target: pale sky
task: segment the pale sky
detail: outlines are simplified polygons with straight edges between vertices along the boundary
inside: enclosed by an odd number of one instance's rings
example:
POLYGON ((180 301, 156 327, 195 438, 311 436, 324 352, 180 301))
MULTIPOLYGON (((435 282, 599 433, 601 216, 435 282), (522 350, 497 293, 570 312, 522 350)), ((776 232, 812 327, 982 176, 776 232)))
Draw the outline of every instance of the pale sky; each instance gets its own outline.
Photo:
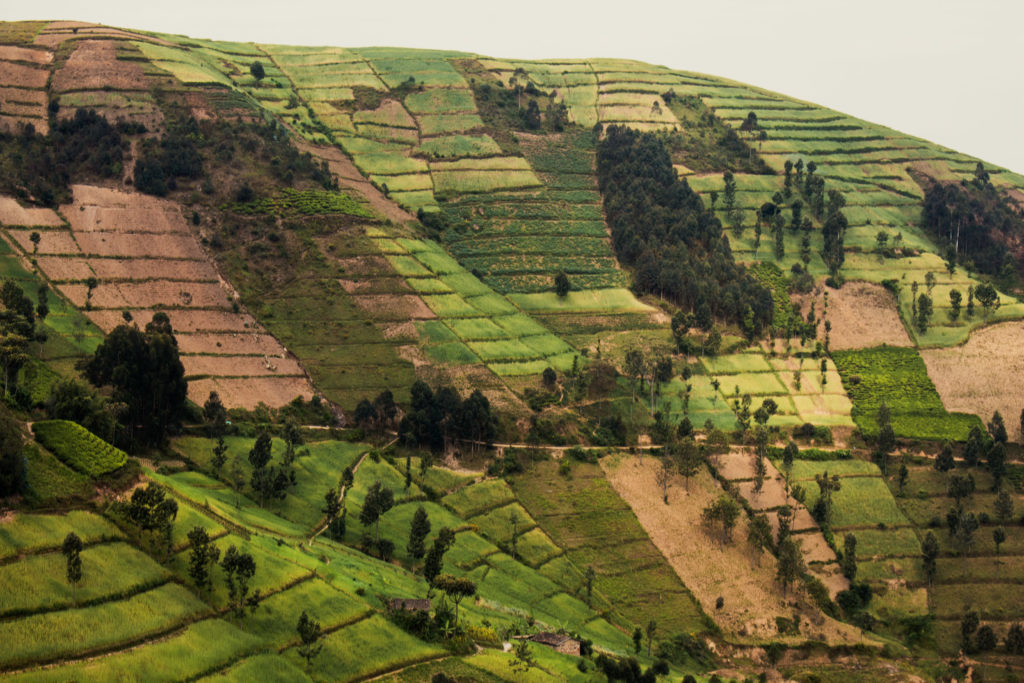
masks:
POLYGON ((1024 78, 1020 72, 1024 42, 1024 2, 1013 0, 676 0, 561 1, 515 0, 500 3, 484 0, 330 0, 252 0, 228 3, 217 0, 93 0, 43 0, 0 9, 1 19, 73 19, 208 38, 273 43, 359 47, 370 45, 454 49, 507 58, 600 57, 629 58, 733 79, 826 106, 915 135, 1024 174, 1024 143, 1019 125, 1024 121, 1024 78))

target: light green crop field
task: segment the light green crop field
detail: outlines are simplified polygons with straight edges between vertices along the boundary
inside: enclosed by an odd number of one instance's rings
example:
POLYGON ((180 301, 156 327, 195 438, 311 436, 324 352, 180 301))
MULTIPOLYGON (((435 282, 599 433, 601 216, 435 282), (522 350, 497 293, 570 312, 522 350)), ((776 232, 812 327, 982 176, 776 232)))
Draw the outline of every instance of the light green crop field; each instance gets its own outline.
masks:
MULTIPOLYGON (((840 481, 841 489, 832 493, 833 501, 832 523, 834 528, 841 529, 845 527, 885 525, 909 525, 909 522, 898 506, 891 492, 881 477, 841 477, 840 481)), ((806 504, 809 509, 813 508, 819 496, 818 486, 808 484, 806 504)))
POLYGON ((117 527, 102 517, 91 512, 76 510, 71 510, 64 514, 16 514, 0 526, 0 558, 8 558, 22 553, 35 552, 51 549, 59 549, 68 533, 75 532, 86 544, 106 540, 123 539, 123 535, 117 527))

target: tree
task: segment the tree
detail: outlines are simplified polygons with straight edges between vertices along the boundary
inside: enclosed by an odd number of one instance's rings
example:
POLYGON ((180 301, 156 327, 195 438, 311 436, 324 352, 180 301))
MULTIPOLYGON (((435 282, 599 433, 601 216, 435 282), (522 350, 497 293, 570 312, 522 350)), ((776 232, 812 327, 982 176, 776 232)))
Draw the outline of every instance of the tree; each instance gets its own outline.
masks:
POLYGON ((213 456, 211 463, 215 474, 219 474, 220 470, 227 461, 226 453, 228 449, 223 436, 218 437, 217 442, 213 449, 213 456))
POLYGON ((291 465, 296 456, 295 447, 303 443, 301 433, 294 419, 290 418, 286 418, 282 435, 286 445, 286 449, 283 460, 285 465, 291 465))
POLYGON ((229 604, 235 616, 241 618, 244 614, 246 607, 254 608, 258 604, 259 596, 258 590, 253 596, 249 596, 249 583, 256 571, 255 562, 251 554, 240 551, 232 544, 224 554, 221 562, 229 597, 229 604))
POLYGON ((0 406, 0 498, 20 493, 23 489, 25 484, 25 460, 22 453, 23 442, 24 438, 19 423, 5 406, 0 406))
POLYGON ((306 667, 308 671, 311 666, 311 661, 323 650, 323 643, 320 641, 322 637, 322 629, 320 623, 309 617, 304 609, 299 618, 297 625, 297 631, 300 638, 300 644, 297 649, 299 655, 306 660, 306 667))
POLYGON ((425 540, 431 529, 431 524, 428 516, 423 506, 419 506, 414 514, 411 523, 409 540, 407 546, 407 550, 410 556, 415 560, 422 558, 426 554, 425 540))
POLYGON ((973 478, 970 474, 964 475, 954 474, 951 475, 947 484, 947 494, 954 502, 957 509, 961 509, 963 499, 970 497, 975 492, 975 483, 973 478))
POLYGON ((325 504, 321 512, 325 515, 328 527, 341 512, 342 503, 337 489, 331 487, 324 496, 325 504))
POLYGON ((987 424, 987 430, 990 436, 994 441, 1005 445, 1008 441, 1008 436, 1003 417, 999 411, 995 411, 991 419, 987 424))
POLYGON ((127 432, 129 448, 134 450, 140 447, 159 446, 165 441, 169 430, 176 427, 184 416, 187 388, 183 366, 179 358, 178 346, 166 313, 158 312, 142 332, 133 326, 121 325, 112 330, 85 366, 85 376, 95 387, 110 385, 113 389, 112 400, 127 405, 122 420, 127 432))
POLYGON ((702 510, 702 521, 709 527, 714 527, 717 523, 721 528, 720 545, 731 541, 731 534, 740 513, 740 507, 730 495, 722 494, 711 504, 702 510))
POLYGON ((788 494, 793 465, 796 458, 799 454, 799 446, 791 439, 783 451, 783 469, 785 473, 786 485, 788 494))
POLYGON ((531 651, 527 639, 518 639, 513 647, 513 657, 509 661, 509 666, 512 668, 513 672, 525 674, 530 668, 536 666, 536 662, 531 651))
POLYGON ((766 514, 762 512, 752 517, 748 526, 747 539, 753 550, 757 561, 757 566, 760 566, 761 557, 764 551, 772 549, 772 532, 771 525, 766 514))
POLYGON ((591 606, 593 588, 596 575, 595 571, 592 566, 588 565, 585 572, 586 601, 588 606, 591 606))
POLYGON ((926 332, 930 320, 933 313, 933 302, 929 295, 922 293, 918 298, 917 303, 916 326, 918 330, 922 334, 926 332))
POLYGON ((638 626, 633 629, 632 638, 634 646, 634 650, 635 654, 639 654, 641 650, 642 641, 643 637, 643 630, 638 626))
POLYGON ((1006 490, 1000 490, 996 498, 994 505, 995 516, 1001 524, 1006 524, 1013 515, 1014 503, 1013 499, 1006 490))
POLYGON ((454 542, 455 538, 455 533, 450 529, 444 526, 439 532, 427 554, 424 566, 424 576, 428 583, 432 585, 433 581, 441 572, 443 560, 443 556, 454 542))
POLYGON ((987 462, 988 468, 993 477, 993 488, 997 490, 1000 486, 1003 478, 1006 474, 1006 452, 1004 444, 998 441, 994 441, 988 450, 987 455, 987 462))
POLYGON ((969 611, 962 616, 960 625, 961 629, 961 643, 962 649, 966 652, 972 652, 973 649, 971 641, 971 637, 978 628, 980 622, 978 613, 974 611, 969 611))
POLYGON ((363 506, 359 516, 360 522, 365 528, 373 524, 375 528, 375 541, 379 543, 379 518, 394 506, 394 493, 389 487, 383 487, 379 479, 370 488, 365 497, 363 506))
POLYGON ((173 523, 176 518, 178 510, 178 504, 174 499, 166 495, 166 490, 161 485, 151 481, 145 488, 135 488, 126 509, 127 517, 137 528, 141 534, 148 534, 153 544, 163 543, 165 553, 170 553, 173 523))
POLYGON ((899 497, 902 497, 905 492, 905 488, 909 478, 909 471, 905 463, 901 463, 897 477, 899 497))
POLYGON ((841 489, 841 485, 838 475, 833 475, 830 479, 827 469, 824 473, 815 475, 815 480, 819 488, 819 501, 818 503, 821 507, 821 522, 827 525, 831 523, 832 501, 832 493, 841 489))
POLYGON ((950 308, 947 315, 951 323, 955 323, 958 319, 960 314, 962 298, 962 295, 958 289, 951 289, 949 293, 950 304, 950 308))
POLYGON ((987 283, 983 283, 974 288, 974 293, 978 301, 982 306, 986 318, 992 312, 998 308, 1000 304, 998 293, 992 285, 987 283))
POLYGON ((258 83, 266 76, 265 69, 261 62, 257 61, 253 61, 250 66, 250 73, 258 83))
POLYGON ((705 462, 705 453, 692 437, 682 439, 670 447, 674 452, 674 458, 679 474, 684 478, 685 490, 689 494, 689 479, 698 473, 705 462))
POLYGON ((653 619, 648 622, 646 629, 647 645, 647 654, 649 658, 651 656, 652 644, 653 639, 657 629, 657 622, 653 619))
POLYGON ((928 583, 930 586, 935 577, 937 566, 936 562, 939 552, 939 544, 933 532, 928 531, 922 543, 922 553, 923 569, 928 583))
POLYGON ((1017 655, 1024 654, 1024 626, 1019 623, 1015 623, 1008 630, 1004 643, 1006 649, 1008 653, 1017 655))
POLYGON ((30 240, 33 245, 33 255, 37 254, 39 245, 41 240, 41 236, 39 232, 33 231, 30 235, 30 240))
POLYGON ((536 101, 531 99, 528 103, 524 117, 524 123, 526 127, 531 130, 538 130, 541 126, 541 115, 539 107, 536 101))
POLYGON ((659 466, 655 474, 656 483, 661 491, 664 503, 668 505, 668 492, 672 477, 677 469, 672 457, 667 453, 662 455, 659 466))
POLYGON ((444 593, 448 599, 452 600, 455 606, 455 620, 456 627, 458 623, 458 617, 459 605, 464 598, 473 596, 476 592, 476 584, 470 580, 463 577, 458 577, 448 574, 442 574, 435 577, 433 585, 444 593))
POLYGON ((91 276, 86 279, 87 295, 85 305, 86 310, 91 310, 91 296, 98 285, 99 281, 95 276, 91 276))
POLYGON ((776 578, 782 586, 784 594, 788 593, 789 588, 805 570, 804 560, 799 546, 792 537, 787 536, 779 545, 778 552, 778 558, 776 578))
POLYGON ((217 437, 222 436, 226 429, 227 411, 216 391, 211 391, 206 402, 203 404, 203 417, 207 424, 207 429, 210 436, 217 437))
POLYGON ((947 441, 934 462, 935 469, 941 472, 947 472, 951 470, 955 464, 951 445, 947 441))
POLYGON ((68 582, 72 587, 75 598, 75 602, 77 605, 77 587, 83 578, 83 572, 80 554, 83 548, 83 543, 79 536, 73 532, 69 532, 62 543, 61 552, 65 556, 66 564, 66 570, 65 574, 68 582))
POLYGON ((560 271, 554 278, 554 289, 558 297, 563 298, 568 294, 571 288, 569 280, 566 274, 560 271))
POLYGON ((996 555, 998 556, 1000 552, 1000 547, 1002 543, 1006 541, 1006 533, 1002 526, 997 528, 993 530, 993 539, 995 547, 996 555))
POLYGON ((856 548, 857 542, 855 535, 851 533, 844 534, 844 546, 843 555, 840 563, 843 574, 852 584, 856 578, 857 572, 856 548))
POLYGON ((187 533, 190 544, 189 567, 189 574, 197 588, 197 597, 203 588, 212 589, 212 569, 218 562, 220 555, 219 549, 213 545, 207 532, 204 528, 197 526, 187 533))

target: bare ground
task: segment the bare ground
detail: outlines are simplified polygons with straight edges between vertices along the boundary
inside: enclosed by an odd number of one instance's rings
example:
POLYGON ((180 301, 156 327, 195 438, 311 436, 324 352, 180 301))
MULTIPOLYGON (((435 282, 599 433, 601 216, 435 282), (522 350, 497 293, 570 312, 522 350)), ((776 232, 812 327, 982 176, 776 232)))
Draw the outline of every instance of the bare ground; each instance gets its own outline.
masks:
MULTIPOLYGON (((817 301, 816 314, 821 321, 824 308, 824 292, 828 291, 828 310, 825 318, 831 322, 831 348, 838 350, 864 348, 885 344, 905 347, 913 345, 898 314, 895 300, 889 292, 879 285, 858 281, 850 281, 838 290, 828 289, 816 290, 813 299, 817 301)), ((810 306, 811 296, 801 297, 802 311, 806 314, 810 306)), ((819 324, 819 338, 824 339, 824 324, 819 324)))
MULTIPOLYGON (((746 520, 742 517, 735 531, 733 544, 722 545, 704 531, 699 512, 722 492, 706 469, 691 479, 688 493, 681 478, 677 477, 670 488, 668 505, 663 502, 655 478, 660 463, 653 457, 614 457, 602 459, 602 466, 616 491, 631 507, 652 540, 705 609, 723 628, 736 634, 756 636, 775 636, 775 616, 789 616, 793 613, 792 596, 785 599, 775 587, 775 559, 766 553, 761 559, 761 566, 757 567, 745 544, 746 520), (715 610, 715 602, 719 596, 724 598, 723 609, 715 610)), ((805 635, 834 643, 860 641, 860 634, 854 627, 827 619, 813 609, 815 626, 809 627, 805 635)), ((804 604, 802 612, 812 610, 804 604)))
POLYGON ((49 70, 41 66, 32 66, 6 61, 0 61, 0 85, 9 87, 32 88, 45 88, 49 75, 49 70))
POLYGON ((59 215, 51 209, 41 208, 29 208, 21 206, 13 197, 0 197, 0 224, 7 226, 21 226, 32 227, 36 226, 61 227, 63 222, 59 215))
POLYGON ((1017 321, 993 325, 974 331, 963 346, 941 349, 925 349, 920 352, 944 405, 948 410, 977 414, 987 421, 997 409, 1002 414, 1011 440, 1022 442, 1019 416, 1024 405, 1024 346, 1024 324, 1017 321))
POLYGON ((53 74, 52 86, 57 92, 92 89, 137 90, 147 89, 147 81, 141 65, 135 62, 125 61, 116 59, 116 43, 111 40, 80 40, 63 67, 53 74))
POLYGON ((262 402, 271 407, 279 407, 292 401, 297 395, 301 395, 306 399, 312 398, 313 392, 311 385, 305 378, 293 377, 262 377, 258 378, 215 378, 189 381, 188 397, 200 405, 206 401, 211 391, 217 391, 222 401, 228 406, 252 409, 262 402))
MULTIPOLYGON (((79 254, 80 250, 70 232, 65 230, 39 231, 41 238, 38 249, 38 254, 79 254)), ((25 251, 32 254, 34 246, 30 239, 33 231, 29 230, 8 230, 9 233, 25 251)))
POLYGON ((221 377, 249 377, 302 375, 302 369, 294 359, 269 356, 256 356, 192 355, 181 357, 187 375, 211 375, 221 377))

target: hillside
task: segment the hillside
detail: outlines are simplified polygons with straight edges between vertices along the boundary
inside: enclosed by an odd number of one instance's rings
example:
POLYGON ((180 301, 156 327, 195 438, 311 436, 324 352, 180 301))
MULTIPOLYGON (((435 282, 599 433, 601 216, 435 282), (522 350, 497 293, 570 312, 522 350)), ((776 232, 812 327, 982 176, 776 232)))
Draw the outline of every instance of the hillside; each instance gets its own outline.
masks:
POLYGON ((632 61, 607 59, 512 60, 454 51, 233 43, 66 21, 0 22, 0 345, 5 405, 0 411, 0 615, 0 672, 15 679, 198 678, 422 681, 743 679, 763 673, 797 680, 1013 678, 1024 665, 1020 511, 1024 498, 1021 322, 1024 318, 1024 177, 921 139, 744 83, 632 61), (427 607, 397 608, 392 600, 426 600, 427 607), (303 632, 300 614, 320 625, 303 632))

